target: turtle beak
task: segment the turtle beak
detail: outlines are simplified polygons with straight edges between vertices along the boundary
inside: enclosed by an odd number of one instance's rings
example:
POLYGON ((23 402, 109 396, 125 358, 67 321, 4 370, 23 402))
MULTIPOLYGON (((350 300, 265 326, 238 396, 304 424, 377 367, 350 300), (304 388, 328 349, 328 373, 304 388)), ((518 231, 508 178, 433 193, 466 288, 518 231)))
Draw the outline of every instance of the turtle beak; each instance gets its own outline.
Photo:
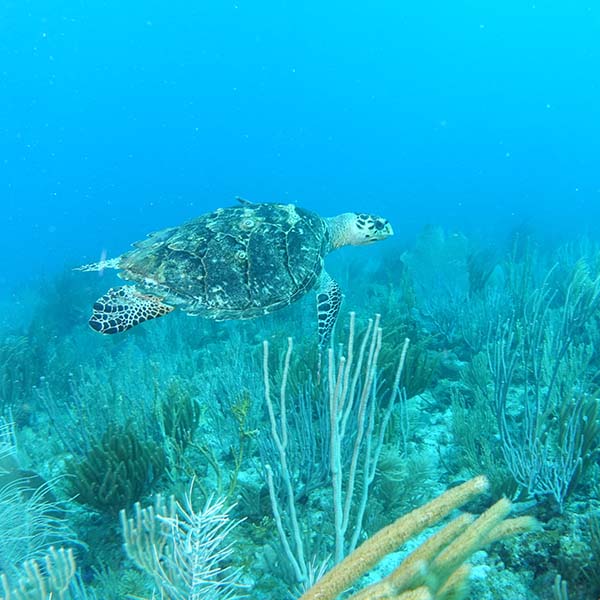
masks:
POLYGON ((390 223, 385 219, 379 218, 376 222, 377 238, 380 240, 386 239, 394 234, 393 229, 390 223))

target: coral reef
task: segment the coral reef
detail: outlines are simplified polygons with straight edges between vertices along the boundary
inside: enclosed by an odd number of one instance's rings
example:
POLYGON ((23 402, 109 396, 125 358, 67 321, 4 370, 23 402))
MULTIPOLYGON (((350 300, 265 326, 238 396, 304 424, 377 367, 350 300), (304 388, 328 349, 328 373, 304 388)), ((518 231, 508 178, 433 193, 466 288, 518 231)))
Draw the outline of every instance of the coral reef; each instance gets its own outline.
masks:
POLYGON ((82 459, 72 459, 67 466, 68 493, 78 502, 89 506, 103 513, 116 514, 122 509, 131 505, 151 490, 165 468, 165 450, 150 440, 140 439, 133 425, 129 423, 123 428, 110 427, 82 459))
POLYGON ((248 594, 257 599, 304 595, 314 585, 327 586, 327 597, 424 597, 507 598, 507 588, 536 600, 568 596, 572 600, 587 600, 600 594, 596 564, 600 555, 598 465, 600 430, 597 389, 600 353, 600 247, 586 240, 554 247, 521 237, 494 248, 432 226, 411 246, 383 248, 365 263, 334 255, 329 269, 347 293, 342 310, 355 316, 339 319, 330 352, 318 352, 311 297, 277 313, 246 322, 217 323, 176 314, 117 339, 100 339, 86 329, 87 302, 106 282, 76 279, 67 273, 42 283, 36 299, 29 291, 22 319, 4 326, 0 355, 0 564, 4 597, 24 600, 33 586, 60 595, 62 588, 47 580, 46 559, 74 573, 64 597, 115 600, 125 597, 185 597, 193 587, 169 595, 154 569, 138 568, 133 542, 124 553, 116 515, 125 508, 126 539, 140 524, 129 524, 154 505, 164 565, 176 555, 174 543, 212 497, 226 498, 228 520, 240 524, 228 532, 219 578, 235 572, 231 594, 248 594), (430 497, 448 498, 479 473, 489 481, 489 495, 474 493, 466 510, 483 516, 438 524, 398 548, 404 534, 381 546, 380 531, 402 531, 430 497), (525 536, 508 536, 490 546, 490 536, 515 522, 527 530, 532 522, 505 520, 508 499, 490 509, 490 497, 510 499, 514 513, 531 515, 544 525, 525 536), (410 554, 427 558, 409 584, 410 554), (474 544, 464 542, 487 520, 492 523, 474 544), (354 557, 364 567, 383 557, 368 575, 347 561, 354 557), (472 562, 470 590, 464 585, 467 561, 472 562), (193 506, 186 503, 190 480, 194 480, 193 506), (264 341, 269 348, 268 373, 264 372, 264 341), (343 583, 328 586, 345 568, 343 583))

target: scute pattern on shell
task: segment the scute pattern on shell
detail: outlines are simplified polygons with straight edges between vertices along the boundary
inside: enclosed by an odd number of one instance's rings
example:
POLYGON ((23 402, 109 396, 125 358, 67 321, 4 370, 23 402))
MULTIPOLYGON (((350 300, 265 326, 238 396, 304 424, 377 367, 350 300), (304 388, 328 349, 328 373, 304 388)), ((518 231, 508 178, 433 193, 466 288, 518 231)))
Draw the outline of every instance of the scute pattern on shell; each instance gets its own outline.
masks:
POLYGON ((150 234, 147 239, 135 244, 135 249, 122 256, 120 277, 134 282, 142 292, 159 295, 166 303, 176 306, 189 313, 215 319, 237 319, 250 318, 276 310, 297 300, 314 286, 323 268, 323 261, 330 244, 328 229, 324 220, 316 214, 293 205, 248 203, 240 206, 219 209, 180 226, 150 234))

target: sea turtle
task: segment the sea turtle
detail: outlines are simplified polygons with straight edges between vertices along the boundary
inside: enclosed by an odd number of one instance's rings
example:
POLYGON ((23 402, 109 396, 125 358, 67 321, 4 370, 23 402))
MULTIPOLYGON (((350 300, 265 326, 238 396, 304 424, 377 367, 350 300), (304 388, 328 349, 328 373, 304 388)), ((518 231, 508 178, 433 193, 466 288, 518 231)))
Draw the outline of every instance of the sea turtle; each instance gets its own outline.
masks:
POLYGON ((216 320, 253 318, 282 308, 297 300, 310 290, 316 289, 317 299, 319 345, 327 344, 340 307, 342 297, 340 286, 323 270, 324 258, 332 250, 347 245, 366 245, 386 238, 394 234, 387 219, 363 213, 345 213, 327 219, 292 204, 254 203, 239 199, 240 206, 218 209, 179 226, 152 233, 145 240, 134 243, 134 249, 113 259, 79 267, 83 271, 95 271, 110 268, 120 269, 119 277, 134 283, 111 289, 94 304, 89 324, 95 331, 105 334, 121 333, 142 322, 165 315, 178 308, 191 315, 198 315, 216 320))

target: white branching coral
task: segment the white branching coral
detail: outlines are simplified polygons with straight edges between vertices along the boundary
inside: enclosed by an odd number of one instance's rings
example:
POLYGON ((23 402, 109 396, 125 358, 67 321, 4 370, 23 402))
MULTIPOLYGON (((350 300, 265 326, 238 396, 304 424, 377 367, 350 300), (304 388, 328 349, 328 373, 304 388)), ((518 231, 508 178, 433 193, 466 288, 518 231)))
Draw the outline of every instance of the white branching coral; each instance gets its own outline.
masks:
POLYGON ((209 499, 202 510, 195 512, 192 501, 192 487, 181 502, 172 497, 167 501, 158 495, 153 506, 143 508, 136 502, 133 517, 127 517, 125 510, 121 511, 121 521, 126 551, 137 566, 151 575, 162 597, 171 600, 227 600, 234 597, 239 598, 244 585, 239 582, 239 571, 228 564, 232 553, 232 545, 227 539, 230 533, 241 521, 232 520, 229 514, 232 507, 226 507, 225 499, 209 499))

